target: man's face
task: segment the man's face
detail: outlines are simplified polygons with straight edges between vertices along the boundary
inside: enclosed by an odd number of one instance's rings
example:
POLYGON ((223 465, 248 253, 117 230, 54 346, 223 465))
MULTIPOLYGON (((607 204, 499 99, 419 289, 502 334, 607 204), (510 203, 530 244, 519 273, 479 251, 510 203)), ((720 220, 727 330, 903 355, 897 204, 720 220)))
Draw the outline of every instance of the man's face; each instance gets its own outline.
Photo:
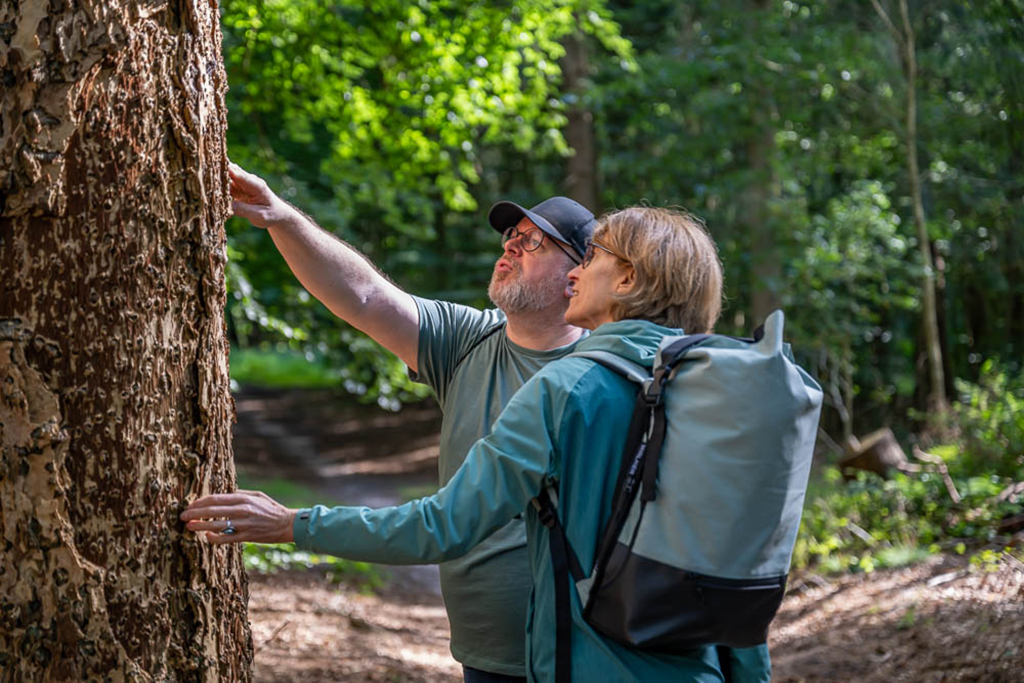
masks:
MULTIPOLYGON (((553 309, 564 313, 570 295, 567 273, 575 265, 565 253, 552 243, 552 238, 546 235, 525 216, 516 226, 519 235, 505 243, 503 254, 495 264, 488 292, 491 301, 506 314, 537 312, 553 309), (535 230, 544 236, 540 246, 534 251, 526 251, 531 230, 535 230)), ((571 252, 571 248, 566 244, 562 247, 571 252)))

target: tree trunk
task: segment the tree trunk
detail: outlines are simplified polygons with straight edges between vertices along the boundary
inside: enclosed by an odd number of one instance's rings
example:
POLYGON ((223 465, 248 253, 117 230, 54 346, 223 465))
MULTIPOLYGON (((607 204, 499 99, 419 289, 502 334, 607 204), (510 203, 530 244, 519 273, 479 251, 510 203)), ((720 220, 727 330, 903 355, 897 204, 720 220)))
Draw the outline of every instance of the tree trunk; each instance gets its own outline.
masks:
MULTIPOLYGON (((771 205, 782 194, 774 160, 776 152, 775 129, 771 117, 772 98, 770 90, 761 82, 746 84, 756 93, 752 100, 758 103, 752 110, 750 137, 745 141, 745 153, 749 174, 747 183, 741 194, 741 218, 749 236, 749 251, 751 258, 750 285, 753 326, 761 325, 770 313, 781 307, 782 267, 782 245, 784 236, 780 233, 778 223, 772 216, 771 205)), ((757 35, 763 16, 770 6, 768 0, 751 0, 745 20, 751 35, 757 35)))
POLYGON ((574 152, 567 162, 566 194, 596 214, 600 213, 597 167, 597 157, 592 113, 583 105, 583 94, 591 72, 584 36, 578 32, 567 37, 564 42, 566 53, 562 61, 565 91, 572 100, 567 112, 566 141, 574 152))
POLYGON ((144 3, 7 0, 0 8, 0 278, 0 658, 1 681, 165 680, 170 681, 250 680, 252 647, 247 618, 247 586, 239 548, 211 547, 185 531, 177 515, 195 496, 234 487, 230 434, 233 407, 229 393, 224 319, 225 218, 227 214, 224 89, 217 6, 209 3, 144 3))
POLYGON ((906 106, 909 185, 913 204, 914 221, 925 272, 922 284, 923 317, 929 373, 928 409, 934 416, 941 417, 948 407, 946 399, 944 372, 938 322, 934 265, 924 211, 917 154, 916 95, 916 80, 917 72, 915 48, 915 35, 909 19, 909 13, 906 0, 899 0, 903 26, 903 38, 904 64, 907 81, 907 99, 906 106))
POLYGON ((779 183, 771 161, 775 149, 774 132, 764 114, 757 114, 755 121, 756 130, 753 137, 746 142, 746 154, 750 170, 749 182, 741 197, 743 221, 750 237, 751 271, 751 311, 755 327, 763 323, 767 316, 781 306, 781 295, 782 265, 780 257, 780 237, 770 211, 770 202, 779 196, 779 183))

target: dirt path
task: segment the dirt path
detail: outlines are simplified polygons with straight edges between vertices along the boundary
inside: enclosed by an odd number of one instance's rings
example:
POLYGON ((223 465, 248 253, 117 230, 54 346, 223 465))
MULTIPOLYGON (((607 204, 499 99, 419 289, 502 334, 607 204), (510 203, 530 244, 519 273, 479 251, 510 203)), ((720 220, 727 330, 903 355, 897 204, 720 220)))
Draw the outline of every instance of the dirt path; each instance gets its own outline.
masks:
MULTIPOLYGON (((969 681, 1016 682, 1024 680, 1024 565, 1007 558, 994 571, 972 570, 966 558, 941 556, 911 567, 830 578, 795 576, 770 637, 775 681, 969 681)), ((332 585, 316 571, 250 577, 250 616, 256 648, 256 682, 401 681, 460 681, 461 669, 448 652, 448 625, 437 584, 436 567, 394 568, 384 590, 370 597, 351 587, 332 585)), ((430 406, 413 407, 395 415, 310 392, 247 392, 237 397, 239 419, 235 447, 240 471, 294 480, 334 501, 378 505, 393 503, 429 489, 436 479, 438 412, 430 406)))

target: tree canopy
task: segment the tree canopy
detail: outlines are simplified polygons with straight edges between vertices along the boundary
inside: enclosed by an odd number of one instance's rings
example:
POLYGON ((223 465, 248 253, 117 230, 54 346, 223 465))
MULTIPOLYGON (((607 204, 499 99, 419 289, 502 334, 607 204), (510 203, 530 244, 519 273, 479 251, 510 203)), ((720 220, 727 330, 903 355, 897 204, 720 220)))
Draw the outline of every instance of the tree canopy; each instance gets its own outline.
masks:
MULTIPOLYGON (((532 203, 564 190, 573 150, 566 143, 567 112, 580 107, 590 115, 600 204, 612 208, 638 203, 682 206, 705 218, 722 251, 728 299, 719 330, 748 333, 765 311, 780 304, 787 311, 796 351, 827 388, 829 408, 824 425, 836 439, 883 424, 919 428, 929 380, 924 364, 922 278, 934 278, 947 394, 955 399, 957 378, 977 382, 984 360, 1018 376, 1024 308, 1022 203, 1024 22, 1020 0, 988 3, 981 9, 966 1, 906 4, 916 59, 916 154, 933 269, 922 263, 908 172, 905 54, 887 22, 900 21, 900 2, 856 3, 816 0, 770 3, 753 0, 614 2, 315 2, 304 0, 229 1, 222 9, 229 83, 230 153, 325 227, 361 250, 391 277, 414 293, 485 305, 484 289, 498 246, 485 210, 502 197, 532 203), (564 62, 570 37, 588 46, 584 77, 567 85, 564 62)), ((348 389, 376 396, 391 407, 417 393, 395 360, 309 300, 261 230, 231 224, 231 331, 238 346, 280 342, 327 361, 348 389)))

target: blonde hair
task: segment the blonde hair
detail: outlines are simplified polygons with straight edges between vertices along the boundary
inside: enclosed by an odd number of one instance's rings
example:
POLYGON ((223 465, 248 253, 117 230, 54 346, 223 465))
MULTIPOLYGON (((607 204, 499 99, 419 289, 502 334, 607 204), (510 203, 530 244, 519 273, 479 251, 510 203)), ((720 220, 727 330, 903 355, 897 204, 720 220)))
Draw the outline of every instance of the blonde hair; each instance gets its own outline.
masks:
POLYGON ((638 206, 619 210, 601 217, 593 237, 630 262, 635 270, 635 283, 630 292, 617 296, 611 312, 616 319, 636 318, 648 320, 665 326, 681 328, 687 333, 702 333, 711 331, 721 312, 723 273, 716 246, 700 219, 688 213, 670 209, 638 206))

